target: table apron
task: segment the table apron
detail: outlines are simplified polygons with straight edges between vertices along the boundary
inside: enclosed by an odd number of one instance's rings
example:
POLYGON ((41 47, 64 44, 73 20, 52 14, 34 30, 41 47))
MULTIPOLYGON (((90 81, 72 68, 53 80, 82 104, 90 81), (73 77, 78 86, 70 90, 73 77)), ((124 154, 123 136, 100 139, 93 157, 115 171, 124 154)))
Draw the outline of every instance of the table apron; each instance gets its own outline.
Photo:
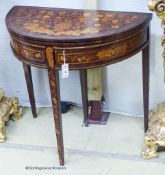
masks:
MULTIPOLYGON (((147 27, 145 30, 141 30, 136 34, 131 37, 127 38, 123 38, 122 40, 116 40, 113 42, 101 44, 94 45, 89 47, 84 46, 84 47, 61 48, 52 47, 54 50, 55 68, 60 69, 62 63, 63 65, 64 62, 64 57, 63 52, 65 49, 65 58, 66 58, 65 62, 69 64, 70 69, 80 69, 97 67, 112 64, 127 58, 137 53, 147 44, 148 40, 148 36, 147 27)), ((37 45, 37 46, 29 44, 29 41, 25 42, 27 41, 22 42, 15 38, 12 38, 11 45, 13 51, 15 55, 19 60, 28 64, 33 65, 37 67, 42 67, 47 68, 46 57, 45 51, 47 46, 41 45, 43 46, 37 45)))

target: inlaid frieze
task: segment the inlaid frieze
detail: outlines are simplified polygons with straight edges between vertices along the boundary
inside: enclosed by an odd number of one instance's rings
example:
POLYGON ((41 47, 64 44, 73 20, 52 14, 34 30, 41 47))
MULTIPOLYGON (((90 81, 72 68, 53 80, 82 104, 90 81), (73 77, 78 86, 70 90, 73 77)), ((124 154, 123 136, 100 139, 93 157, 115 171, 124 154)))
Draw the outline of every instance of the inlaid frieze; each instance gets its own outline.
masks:
MULTIPOLYGON (((76 64, 81 64, 95 63, 98 61, 105 61, 110 59, 111 60, 116 58, 121 57, 137 49, 143 45, 146 42, 147 38, 147 33, 142 33, 130 39, 126 42, 117 44, 116 46, 111 45, 100 46, 100 47, 98 46, 92 50, 93 49, 76 49, 76 46, 73 50, 73 52, 68 51, 68 54, 66 49, 66 56, 65 54, 66 61, 67 63, 76 64)), ((58 53, 58 62, 59 64, 63 64, 64 62, 64 56, 62 52, 63 51, 59 52, 58 53)))
POLYGON ((17 54, 21 55, 21 56, 29 58, 38 60, 38 61, 42 60, 41 61, 43 60, 43 55, 42 51, 37 50, 33 48, 30 48, 30 47, 26 45, 21 43, 22 42, 18 42, 15 40, 12 41, 12 46, 15 51, 16 53, 17 51, 17 54))

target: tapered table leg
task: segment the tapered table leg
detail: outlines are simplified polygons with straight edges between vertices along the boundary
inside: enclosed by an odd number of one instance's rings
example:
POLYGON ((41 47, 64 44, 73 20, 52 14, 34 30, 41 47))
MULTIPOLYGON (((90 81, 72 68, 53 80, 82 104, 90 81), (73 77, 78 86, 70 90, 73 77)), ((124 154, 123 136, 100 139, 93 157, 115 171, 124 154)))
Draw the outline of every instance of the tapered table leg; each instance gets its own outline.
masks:
POLYGON ((62 126, 61 109, 60 97, 59 80, 59 74, 58 70, 55 70, 54 56, 53 49, 49 47, 46 50, 46 56, 48 67, 48 72, 49 80, 51 95, 53 111, 54 117, 55 127, 57 142, 59 157, 61 167, 62 166, 64 165, 64 155, 63 138, 62 126))
MULTIPOLYGON (((149 109, 149 73, 150 71, 149 66, 150 68, 149 59, 149 44, 143 49, 142 54, 142 61, 143 77, 143 98, 144 114, 144 127, 145 133, 148 129, 148 115, 149 111, 148 113, 149 109)), ((148 36, 149 38, 149 35, 148 36)))
POLYGON ((80 70, 80 76, 81 90, 82 97, 83 107, 84 121, 85 126, 87 127, 88 125, 88 102, 87 87, 87 72, 84 68, 84 70, 80 70))
POLYGON ((31 106, 32 112, 34 118, 37 118, 37 115, 35 101, 34 93, 33 84, 31 71, 31 67, 27 64, 23 63, 24 72, 26 81, 27 87, 28 92, 31 106))

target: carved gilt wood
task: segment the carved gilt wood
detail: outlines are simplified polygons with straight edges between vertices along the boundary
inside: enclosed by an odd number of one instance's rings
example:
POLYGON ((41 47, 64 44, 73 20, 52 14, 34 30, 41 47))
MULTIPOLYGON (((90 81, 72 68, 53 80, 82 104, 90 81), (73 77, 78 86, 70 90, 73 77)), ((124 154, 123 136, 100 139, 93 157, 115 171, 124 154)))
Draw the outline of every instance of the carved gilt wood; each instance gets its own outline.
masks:
MULTIPOLYGON (((158 156, 158 154, 157 152, 159 147, 161 146, 165 147, 165 101, 158 104, 155 109, 150 110, 149 115, 149 128, 145 135, 145 148, 142 152, 142 155, 144 159, 150 159, 154 158, 158 156)), ((162 20, 162 26, 164 30, 164 34, 162 37, 162 45, 164 49, 163 51, 164 65, 164 73, 165 71, 165 0, 150 0, 149 3, 149 9, 152 11, 156 12, 157 16, 162 20)), ((164 81, 165 79, 165 72, 164 74, 164 81)))
POLYGON ((18 103, 18 98, 16 97, 7 97, 6 98, 5 93, 0 87, 0 142, 4 142, 6 139, 6 127, 5 125, 6 123, 10 118, 15 121, 21 118, 22 118, 22 109, 18 107, 19 101, 18 103))

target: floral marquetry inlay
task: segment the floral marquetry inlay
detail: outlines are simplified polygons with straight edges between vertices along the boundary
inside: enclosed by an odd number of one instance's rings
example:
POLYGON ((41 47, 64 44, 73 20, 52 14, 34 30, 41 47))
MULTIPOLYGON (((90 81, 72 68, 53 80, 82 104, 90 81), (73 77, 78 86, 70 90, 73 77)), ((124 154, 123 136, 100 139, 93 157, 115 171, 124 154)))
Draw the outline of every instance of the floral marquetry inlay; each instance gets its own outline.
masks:
POLYGON ((33 36, 38 37, 51 38, 56 37, 53 39, 61 39, 62 37, 75 39, 78 38, 82 38, 101 37, 105 35, 109 35, 137 26, 137 22, 142 22, 146 20, 147 16, 146 14, 142 15, 138 13, 130 13, 118 12, 96 11, 88 11, 80 10, 64 9, 48 8, 30 7, 14 7, 10 15, 10 24, 9 28, 14 28, 15 32, 20 34, 33 37, 33 36))
POLYGON ((97 56, 99 59, 103 59, 115 56, 116 55, 122 55, 126 53, 128 49, 128 45, 126 43, 125 45, 114 48, 113 48, 106 50, 98 52, 97 56))
POLYGON ((25 48, 25 44, 24 46, 20 43, 16 41, 13 41, 12 44, 14 50, 19 54, 26 57, 33 58, 37 60, 42 60, 43 58, 42 53, 41 51, 26 47, 25 48))

